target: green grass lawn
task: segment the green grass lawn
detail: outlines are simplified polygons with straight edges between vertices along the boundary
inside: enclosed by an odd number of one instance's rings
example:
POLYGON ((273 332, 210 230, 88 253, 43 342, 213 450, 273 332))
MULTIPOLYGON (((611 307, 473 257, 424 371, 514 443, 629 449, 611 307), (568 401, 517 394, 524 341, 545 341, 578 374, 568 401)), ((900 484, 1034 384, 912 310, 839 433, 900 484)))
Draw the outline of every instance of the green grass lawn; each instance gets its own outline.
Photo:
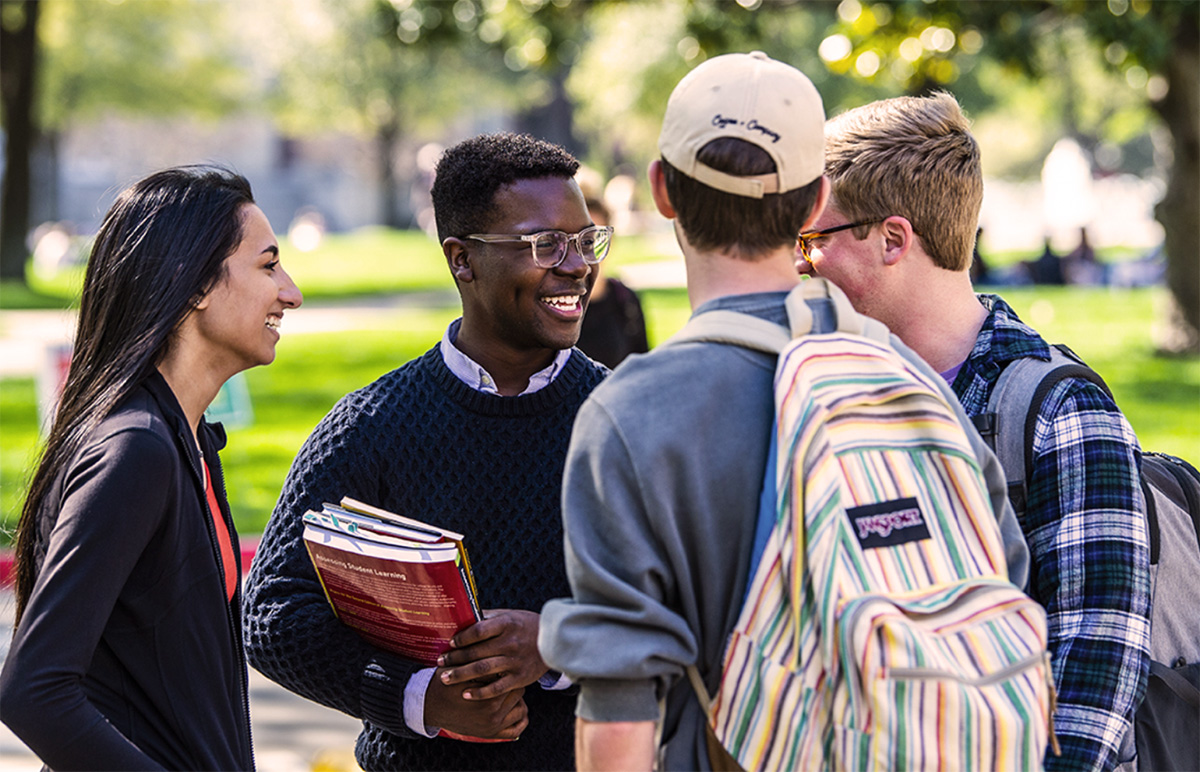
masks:
MULTIPOLYGON (((389 313, 377 329, 346 332, 284 336, 279 345, 275 364, 245 372, 255 418, 251 426, 230 430, 228 447, 222 453, 228 491, 240 534, 261 532, 278 495, 292 458, 318 421, 339 398, 428 349, 439 339, 447 323, 457 315, 453 310, 430 311, 405 309, 389 313)), ((27 471, 37 444, 38 432, 34 381, 28 378, 0 379, 0 501, 6 533, 15 528, 27 471)))
MULTIPOLYGON (((372 330, 283 336, 275 364, 245 373, 255 414, 252 426, 232 430, 222 458, 226 469, 229 494, 241 534, 260 533, 278 495, 291 460, 313 427, 341 396, 425 351, 439 339, 447 323, 458 313, 455 309, 405 309, 388 312, 372 330)), ((1200 361, 1156 358, 1152 352, 1151 327, 1164 292, 1156 289, 1113 291, 1102 288, 1020 288, 1003 292, 1022 318, 1038 327, 1050 341, 1067 343, 1105 377, 1145 448, 1166 451, 1200 462, 1200 361)), ((340 245, 332 236, 321 254, 285 254, 285 260, 310 299, 343 297, 364 292, 377 280, 387 291, 434 289, 452 287, 436 246, 422 235, 382 232, 340 245)), ((0 379, 0 507, 6 532, 15 526, 26 474, 38 437, 33 379, 0 379)), ((689 314, 686 295, 680 288, 642 292, 652 346, 682 327, 689 314)), ((649 258, 646 252, 634 254, 633 260, 649 258)))
MULTIPOLYGON (((285 236, 280 236, 283 265, 303 292, 307 301, 335 301, 370 294, 453 290, 454 284, 438 243, 424 233, 372 227, 345 233, 327 234, 317 249, 305 253, 291 247, 285 236)), ((61 271, 53 276, 42 276, 28 270, 28 286, 12 281, 0 282, 0 309, 69 308, 76 302, 82 281, 82 266, 61 271)), ((617 236, 607 263, 617 271, 621 265, 659 259, 649 238, 637 235, 617 236)))
POLYGON ((1066 343, 1103 376, 1146 449, 1173 453, 1194 462, 1200 461, 1200 360, 1163 358, 1153 355, 1152 329, 1166 301, 1165 289, 1118 290, 1101 288, 1006 288, 1002 294, 1024 320, 1038 329, 1048 341, 1066 343))

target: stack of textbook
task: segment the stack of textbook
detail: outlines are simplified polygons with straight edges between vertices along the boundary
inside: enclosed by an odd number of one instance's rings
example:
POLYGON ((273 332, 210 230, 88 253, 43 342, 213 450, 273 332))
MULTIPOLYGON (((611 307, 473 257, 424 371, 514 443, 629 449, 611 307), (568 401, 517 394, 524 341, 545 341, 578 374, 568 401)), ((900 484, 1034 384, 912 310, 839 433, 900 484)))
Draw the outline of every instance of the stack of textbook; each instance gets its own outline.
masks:
POLYGON ((338 618, 372 644, 427 665, 435 665, 438 656, 448 650, 453 635, 481 619, 473 578, 462 535, 347 498, 338 505, 326 503, 320 512, 310 510, 304 516, 304 541, 326 595, 338 618))

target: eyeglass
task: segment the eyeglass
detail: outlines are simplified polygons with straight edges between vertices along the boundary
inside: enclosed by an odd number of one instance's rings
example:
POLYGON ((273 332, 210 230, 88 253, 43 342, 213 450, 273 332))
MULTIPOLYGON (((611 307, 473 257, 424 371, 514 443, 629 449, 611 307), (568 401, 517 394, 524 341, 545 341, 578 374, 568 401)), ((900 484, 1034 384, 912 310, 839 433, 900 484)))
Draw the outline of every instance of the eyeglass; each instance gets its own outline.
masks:
POLYGON ((530 243, 534 264, 541 268, 550 269, 559 266, 566 258, 570 242, 574 241, 577 250, 586 264, 597 264, 604 260, 610 249, 614 229, 610 226, 590 226, 573 235, 556 230, 545 231, 533 234, 525 235, 473 234, 464 237, 486 243, 523 241, 530 243))
POLYGON ((871 225, 883 222, 883 220, 876 220, 872 221, 865 221, 845 224, 837 226, 820 231, 813 231, 798 234, 798 241, 802 258, 811 264, 811 253, 814 247, 814 241, 834 233, 866 225, 871 225))

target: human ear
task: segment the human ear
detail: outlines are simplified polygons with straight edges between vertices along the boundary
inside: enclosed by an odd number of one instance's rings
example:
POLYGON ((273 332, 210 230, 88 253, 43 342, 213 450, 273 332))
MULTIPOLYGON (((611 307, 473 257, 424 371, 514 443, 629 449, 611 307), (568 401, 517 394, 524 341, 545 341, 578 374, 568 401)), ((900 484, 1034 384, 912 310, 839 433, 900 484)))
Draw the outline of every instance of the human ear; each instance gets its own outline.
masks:
POLYGON ((649 164, 648 174, 651 190, 652 198, 660 214, 669 219, 674 219, 677 215, 669 199, 666 187, 665 176, 660 159, 655 159, 649 164))
POLYGON ((915 245, 915 234, 910 223, 907 218, 898 215, 889 217, 881 223, 880 232, 884 239, 883 258, 884 264, 888 266, 897 264, 915 245))
POLYGON ((821 183, 819 193, 810 213, 800 228, 801 232, 811 231, 813 226, 820 217, 829 201, 831 190, 831 186, 828 176, 822 175, 820 179, 821 183))
POLYGON ((443 252, 451 272, 455 279, 460 282, 473 282, 473 269, 471 264, 469 252, 466 245, 462 240, 455 237, 449 237, 442 242, 443 252))

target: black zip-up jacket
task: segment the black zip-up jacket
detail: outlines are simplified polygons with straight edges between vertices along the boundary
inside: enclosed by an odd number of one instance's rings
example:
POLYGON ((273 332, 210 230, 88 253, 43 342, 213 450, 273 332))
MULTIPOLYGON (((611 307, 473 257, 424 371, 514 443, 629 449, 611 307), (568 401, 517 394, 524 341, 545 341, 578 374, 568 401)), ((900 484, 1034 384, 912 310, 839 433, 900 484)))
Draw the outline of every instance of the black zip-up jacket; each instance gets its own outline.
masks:
MULTIPOLYGON (((145 769, 244 770, 253 768, 245 659, 240 636, 240 592, 227 602, 214 525, 205 497, 201 459, 179 403, 163 378, 156 372, 92 433, 55 482, 40 512, 36 583, 0 675, 0 718, 52 769, 141 770, 145 769)), ((226 524, 240 562, 217 452, 225 443, 223 428, 202 422, 198 434, 226 524)))

